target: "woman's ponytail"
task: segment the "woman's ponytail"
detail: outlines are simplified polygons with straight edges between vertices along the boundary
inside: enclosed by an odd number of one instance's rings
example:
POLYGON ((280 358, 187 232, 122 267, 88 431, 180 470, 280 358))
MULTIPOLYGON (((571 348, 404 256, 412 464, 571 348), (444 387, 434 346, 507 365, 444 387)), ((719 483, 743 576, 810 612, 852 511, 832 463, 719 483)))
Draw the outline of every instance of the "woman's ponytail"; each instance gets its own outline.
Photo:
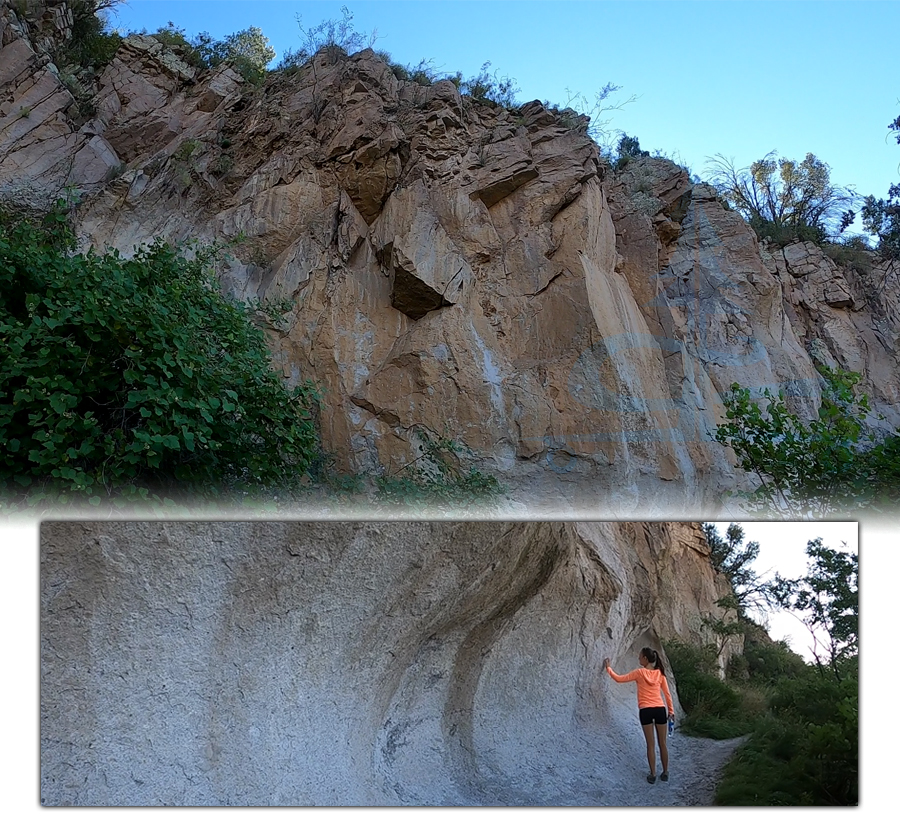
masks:
POLYGON ((652 665, 665 677, 665 670, 659 653, 655 650, 648 647, 641 649, 641 653, 648 661, 652 665))

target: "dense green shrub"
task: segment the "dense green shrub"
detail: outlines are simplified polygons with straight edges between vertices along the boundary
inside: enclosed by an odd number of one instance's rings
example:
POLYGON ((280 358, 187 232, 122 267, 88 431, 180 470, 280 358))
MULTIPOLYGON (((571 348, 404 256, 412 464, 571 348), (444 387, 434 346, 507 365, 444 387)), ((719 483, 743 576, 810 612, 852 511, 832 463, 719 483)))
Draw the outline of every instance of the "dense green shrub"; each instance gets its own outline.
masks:
POLYGON ((105 498, 136 500, 183 496, 210 496, 272 488, 290 488, 300 480, 318 449, 311 411, 315 393, 308 383, 289 391, 271 368, 262 332, 252 324, 245 307, 219 294, 211 267, 212 251, 198 248, 194 259, 159 241, 124 259, 116 251, 75 253, 73 237, 61 205, 41 221, 4 214, 0 220, 0 442, 7 446, 0 456, 0 489, 7 500, 32 505, 46 499, 62 504, 86 500, 95 505, 105 498))
POLYGON ((211 68, 227 62, 247 81, 258 85, 264 80, 268 63, 275 57, 275 52, 269 43, 268 39, 258 27, 252 26, 242 31, 228 35, 223 40, 216 40, 204 31, 189 40, 185 31, 170 22, 149 35, 177 52, 187 63, 197 68, 211 68))
POLYGON ((118 4, 120 0, 73 0, 69 3, 73 21, 71 38, 54 56, 54 60, 60 68, 68 65, 97 72, 111 61, 121 43, 121 36, 116 32, 110 30, 103 13, 118 4))
POLYGON ((616 147, 617 151, 614 166, 617 170, 624 169, 632 159, 640 157, 649 157, 650 153, 641 149, 639 139, 635 136, 629 136, 623 133, 620 138, 616 147))
MULTIPOLYGON (((852 805, 858 802, 858 676, 854 660, 842 664, 842 680, 836 679, 832 671, 796 662, 796 655, 783 656, 778 645, 767 645, 776 655, 750 668, 755 670, 755 681, 734 686, 718 680, 714 674, 715 661, 712 647, 699 648, 668 640, 665 646, 672 669, 672 677, 687 717, 678 724, 683 733, 720 739, 752 734, 726 767, 715 798, 719 805, 852 805)), ((744 649, 750 664, 765 647, 760 640, 744 649)))
POLYGON ((850 268, 863 275, 870 274, 874 261, 874 256, 863 236, 854 236, 840 243, 825 243, 822 248, 825 253, 836 263, 840 266, 850 268))
MULTIPOLYGON (((173 22, 169 21, 166 26, 162 26, 149 35, 162 44, 180 53, 189 64, 199 68, 204 67, 204 61, 199 51, 195 49, 183 28, 176 26, 173 22)), ((148 34, 146 31, 141 34, 148 34)))
POLYGON ((846 678, 840 682, 808 666, 802 674, 780 680, 776 685, 770 704, 772 714, 761 720, 753 736, 726 768, 717 790, 716 803, 731 805, 854 805, 858 803, 858 678, 846 678))
MULTIPOLYGON (((797 242, 810 242, 820 245, 824 244, 828 236, 827 232, 819 226, 797 225, 782 225, 770 220, 752 214, 748 221, 758 238, 766 241, 776 247, 781 248, 797 242)), ((731 208, 735 208, 733 203, 728 203, 731 208)))
POLYGON ((820 367, 824 385, 818 417, 808 422, 789 409, 781 392, 777 396, 765 389, 762 401, 752 400, 750 391, 734 383, 724 398, 727 422, 717 428, 716 439, 735 450, 741 469, 755 474, 761 483, 745 500, 754 509, 779 512, 792 517, 824 516, 863 507, 893 509, 900 501, 900 436, 896 433, 876 439, 868 428, 867 419, 870 409, 868 398, 855 390, 860 374, 820 367))
POLYGON ((680 702, 687 716, 680 724, 680 728, 688 734, 721 738, 728 738, 748 732, 752 727, 752 723, 746 716, 741 714, 742 700, 741 694, 717 677, 716 650, 710 645, 700 648, 672 640, 666 642, 665 647, 672 669, 672 677, 677 689, 680 702))
POLYGON ((755 632, 745 634, 743 657, 746 664, 748 679, 752 682, 770 683, 780 678, 797 676, 805 672, 807 668, 801 657, 794 653, 784 641, 773 642, 768 639, 762 640, 755 632))

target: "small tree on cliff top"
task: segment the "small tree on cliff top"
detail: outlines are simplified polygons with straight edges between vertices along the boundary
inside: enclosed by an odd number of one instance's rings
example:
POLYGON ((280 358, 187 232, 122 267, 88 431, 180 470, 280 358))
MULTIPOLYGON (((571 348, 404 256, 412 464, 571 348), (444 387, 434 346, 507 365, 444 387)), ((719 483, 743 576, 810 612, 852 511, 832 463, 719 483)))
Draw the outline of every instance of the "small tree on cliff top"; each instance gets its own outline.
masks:
MULTIPOLYGON (((900 184, 893 184, 889 187, 887 199, 877 199, 871 195, 866 197, 861 212, 864 229, 877 238, 877 252, 891 263, 884 278, 891 272, 896 271, 900 262, 900 184)), ((895 133, 896 142, 900 145, 900 115, 887 127, 895 133)))
POLYGON ((229 35, 222 40, 213 40, 208 33, 201 33, 191 42, 191 46, 199 55, 203 66, 211 67, 227 61, 247 80, 257 83, 264 78, 267 65, 274 59, 276 52, 271 46, 268 39, 258 27, 252 26, 247 29, 229 35))
POLYGON ((774 151, 743 169, 737 169, 733 162, 719 154, 710 160, 711 181, 728 203, 745 218, 760 237, 768 235, 777 241, 789 242, 795 238, 820 242, 831 236, 839 235, 854 220, 851 209, 857 197, 850 189, 834 186, 830 181, 830 168, 810 152, 800 162, 777 156, 774 151))

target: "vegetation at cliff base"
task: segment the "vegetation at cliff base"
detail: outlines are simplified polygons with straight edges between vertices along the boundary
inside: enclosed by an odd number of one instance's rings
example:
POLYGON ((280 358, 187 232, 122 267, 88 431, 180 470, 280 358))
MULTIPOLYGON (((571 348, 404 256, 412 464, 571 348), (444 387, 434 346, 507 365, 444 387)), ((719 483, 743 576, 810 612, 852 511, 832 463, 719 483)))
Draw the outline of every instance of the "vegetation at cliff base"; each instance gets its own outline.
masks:
POLYGON ((433 505, 464 506, 483 503, 503 493, 503 488, 494 476, 467 465, 464 459, 465 446, 449 437, 431 438, 423 431, 419 435, 421 442, 416 459, 395 473, 381 475, 375 478, 378 500, 386 504, 414 507, 425 504, 433 505))
POLYGON ((62 201, 56 209, 41 219, 5 214, 0 219, 0 441, 7 447, 0 456, 0 494, 14 505, 98 503, 102 501, 163 501, 168 497, 230 498, 255 491, 296 488, 318 450, 313 418, 315 391, 308 382, 289 389, 272 370, 262 331, 253 324, 247 307, 220 294, 214 271, 215 249, 196 248, 193 257, 159 240, 127 259, 113 252, 77 252, 62 201))
POLYGON ((788 407, 783 394, 764 390, 762 400, 753 400, 749 389, 734 384, 724 398, 727 422, 717 428, 716 439, 733 449, 742 469, 755 475, 760 484, 743 498, 752 510, 780 513, 792 517, 820 517, 861 508, 891 509, 900 503, 900 436, 895 432, 880 437, 868 424, 870 408, 867 396, 856 390, 860 375, 852 372, 821 367, 824 385, 818 417, 806 422, 788 407))
MULTIPOLYGON (((665 645, 679 698, 687 717, 678 724, 682 733, 723 739, 746 734, 750 736, 725 769, 716 794, 717 805, 854 805, 858 803, 858 555, 830 549, 818 538, 807 542, 808 569, 806 575, 792 581, 777 577, 770 585, 776 603, 798 613, 810 630, 814 662, 808 665, 783 642, 772 642, 759 624, 742 611, 738 613, 744 653, 729 660, 724 680, 719 672, 716 644, 698 648, 668 640, 665 645)), ((753 554, 752 543, 743 549, 740 525, 731 525, 725 539, 718 535, 714 524, 703 527, 720 552, 727 546, 738 571, 746 567, 742 560, 753 554)))

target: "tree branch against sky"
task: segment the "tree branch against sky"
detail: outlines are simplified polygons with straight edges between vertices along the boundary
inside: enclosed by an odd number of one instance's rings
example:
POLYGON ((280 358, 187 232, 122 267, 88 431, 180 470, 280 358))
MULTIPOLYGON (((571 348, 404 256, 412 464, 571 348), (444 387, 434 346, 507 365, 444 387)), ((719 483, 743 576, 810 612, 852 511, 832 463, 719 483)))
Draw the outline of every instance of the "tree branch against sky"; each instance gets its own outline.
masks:
MULTIPOLYGON (((806 554, 808 542, 820 538, 823 544, 833 549, 850 553, 858 553, 860 527, 857 522, 744 522, 737 522, 743 531, 743 541, 759 543, 759 553, 752 563, 753 569, 762 580, 772 579, 776 574, 788 579, 798 579, 806 575, 808 558, 806 554)), ((770 636, 776 640, 787 639, 791 648, 809 662, 815 661, 812 652, 813 647, 821 653, 828 641, 821 633, 815 637, 818 641, 814 644, 809 632, 795 612, 773 607, 768 613, 767 622, 770 636)), ((712 522, 723 537, 732 522, 712 522)), ((880 552, 889 553, 888 547, 884 547, 880 552)), ((873 547, 873 555, 880 553, 873 547)))

